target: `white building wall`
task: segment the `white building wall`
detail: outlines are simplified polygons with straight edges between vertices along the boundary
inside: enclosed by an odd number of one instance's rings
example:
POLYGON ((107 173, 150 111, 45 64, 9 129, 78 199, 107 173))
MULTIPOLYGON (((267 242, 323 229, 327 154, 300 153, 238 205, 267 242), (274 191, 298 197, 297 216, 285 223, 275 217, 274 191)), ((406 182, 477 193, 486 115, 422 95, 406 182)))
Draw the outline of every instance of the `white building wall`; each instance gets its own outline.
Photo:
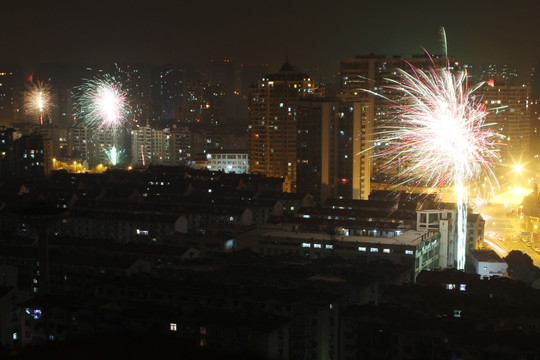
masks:
POLYGON ((504 276, 507 272, 508 266, 505 262, 494 262, 480 261, 475 258, 474 260, 475 272, 480 275, 481 279, 488 279, 492 277, 500 277, 504 276))
POLYGON ((456 214, 455 210, 442 209, 440 210, 425 210, 417 212, 417 231, 427 232, 435 230, 440 232, 441 237, 440 239, 441 243, 439 249, 439 266, 442 268, 453 268, 455 263, 456 241, 456 235, 454 222, 456 218, 456 214))

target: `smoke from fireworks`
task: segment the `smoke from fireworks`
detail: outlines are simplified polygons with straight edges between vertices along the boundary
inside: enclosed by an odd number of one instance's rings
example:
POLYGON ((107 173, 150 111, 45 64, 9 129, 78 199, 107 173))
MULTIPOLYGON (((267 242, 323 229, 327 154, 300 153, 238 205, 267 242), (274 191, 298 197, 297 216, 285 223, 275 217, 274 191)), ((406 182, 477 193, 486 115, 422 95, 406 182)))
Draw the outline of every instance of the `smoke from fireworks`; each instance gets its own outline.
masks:
POLYGON ((123 89, 121 83, 115 80, 115 78, 110 76, 102 76, 104 77, 88 80, 82 85, 77 88, 79 95, 76 104, 78 109, 77 116, 83 120, 87 126, 95 128, 120 128, 130 112, 130 107, 127 98, 127 91, 123 89))
POLYGON ((389 126, 380 134, 383 139, 377 140, 386 146, 376 155, 386 159, 385 169, 399 168, 398 178, 402 184, 433 187, 454 186, 457 194, 457 268, 463 271, 465 264, 465 253, 467 210, 467 183, 476 180, 481 173, 490 179, 493 178, 492 168, 498 156, 497 146, 499 137, 484 122, 487 111, 480 98, 473 96, 474 89, 469 89, 466 72, 453 72, 447 68, 436 69, 434 63, 426 72, 410 64, 410 71, 398 69, 398 79, 388 79, 392 85, 387 87, 401 95, 400 101, 394 101, 398 110, 399 124, 389 126))
POLYGON ((27 83, 25 92, 24 93, 24 102, 23 106, 26 113, 36 118, 40 118, 40 124, 44 124, 43 123, 44 114, 46 116, 53 106, 52 100, 51 89, 51 85, 39 81, 35 83, 33 82, 27 83))

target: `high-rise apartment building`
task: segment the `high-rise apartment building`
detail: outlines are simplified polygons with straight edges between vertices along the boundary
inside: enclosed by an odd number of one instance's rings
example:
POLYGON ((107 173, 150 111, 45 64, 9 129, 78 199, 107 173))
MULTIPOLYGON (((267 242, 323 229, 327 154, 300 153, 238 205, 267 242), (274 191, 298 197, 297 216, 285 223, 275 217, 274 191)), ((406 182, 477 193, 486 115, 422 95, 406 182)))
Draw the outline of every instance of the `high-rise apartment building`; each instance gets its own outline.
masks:
POLYGON ((23 88, 22 83, 22 70, 17 66, 4 66, 0 68, 0 125, 8 125, 17 119, 21 106, 17 106, 21 104, 19 95, 22 93, 23 88))
POLYGON ((14 162, 15 160, 13 156, 14 150, 15 130, 12 128, 7 128, 0 125, 0 177, 6 177, 12 175, 14 171, 14 162))
POLYGON ((259 80, 256 87, 252 88, 249 103, 249 161, 250 173, 261 174, 271 177, 284 178, 283 190, 287 192, 296 192, 297 142, 297 122, 299 101, 303 98, 320 95, 320 91, 316 87, 314 81, 307 75, 293 68, 289 63, 285 63, 278 73, 266 75, 259 80))
POLYGON ((530 154, 531 116, 529 104, 531 96, 531 90, 529 85, 506 85, 494 81, 486 84, 478 91, 483 97, 483 101, 486 106, 489 113, 486 117, 485 122, 494 126, 496 132, 505 137, 500 141, 506 144, 506 146, 501 147, 501 157, 504 164, 511 165, 524 159, 529 158, 530 154))
POLYGON ((37 134, 25 135, 14 141, 14 152, 15 176, 27 178, 38 178, 49 175, 53 168, 53 155, 52 140, 49 138, 45 138, 37 134))
POLYGON ((227 106, 226 99, 227 95, 223 84, 219 83, 212 84, 208 81, 198 80, 191 80, 186 82, 184 91, 182 109, 182 115, 181 122, 185 123, 211 125, 217 126, 224 123, 226 118, 227 106))
POLYGON ((150 119, 152 124, 161 124, 165 121, 171 120, 175 121, 181 118, 184 90, 187 75, 186 67, 179 64, 170 64, 162 66, 155 70, 152 81, 151 88, 151 102, 152 106, 150 119))
POLYGON ((145 64, 120 64, 116 66, 115 73, 117 73, 122 82, 122 87, 127 90, 131 106, 131 112, 130 117, 135 124, 146 124, 150 118, 151 106, 152 84, 152 79, 155 73, 153 66, 145 64))
POLYGON ((531 72, 530 81, 529 81, 531 88, 531 98, 529 103, 531 116, 531 142, 530 151, 531 155, 536 159, 540 159, 540 60, 532 67, 531 72))
POLYGON ((472 84, 489 81, 491 79, 496 79, 501 82, 507 85, 516 84, 518 79, 518 75, 516 67, 512 65, 508 64, 484 64, 480 65, 465 65, 468 70, 469 80, 472 84))
POLYGON ((372 123, 368 120, 373 118, 372 109, 360 102, 353 102, 317 99, 300 101, 298 108, 297 157, 297 191, 310 193, 323 203, 329 198, 354 199, 368 199, 370 193, 371 163, 370 151, 372 132, 372 123))

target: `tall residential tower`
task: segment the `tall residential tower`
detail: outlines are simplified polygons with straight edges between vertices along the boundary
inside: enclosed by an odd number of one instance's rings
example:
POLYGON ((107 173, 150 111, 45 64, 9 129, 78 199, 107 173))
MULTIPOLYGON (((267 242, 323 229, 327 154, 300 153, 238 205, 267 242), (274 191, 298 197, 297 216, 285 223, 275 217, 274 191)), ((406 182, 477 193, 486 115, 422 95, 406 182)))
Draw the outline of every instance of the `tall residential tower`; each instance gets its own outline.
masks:
POLYGON ((278 73, 265 75, 251 91, 249 106, 249 161, 250 173, 261 174, 271 177, 279 177, 284 179, 283 190, 287 192, 296 192, 297 144, 297 110, 300 99, 317 96, 319 92, 312 79, 306 74, 301 73, 286 62, 278 73))

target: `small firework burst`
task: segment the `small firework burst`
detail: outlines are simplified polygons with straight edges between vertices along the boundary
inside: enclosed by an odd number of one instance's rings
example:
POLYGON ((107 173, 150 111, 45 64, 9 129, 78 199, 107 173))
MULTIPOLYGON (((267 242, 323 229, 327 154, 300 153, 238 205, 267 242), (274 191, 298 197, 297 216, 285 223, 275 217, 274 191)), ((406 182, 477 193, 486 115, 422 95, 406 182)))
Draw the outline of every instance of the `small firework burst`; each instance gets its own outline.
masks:
POLYGON ((51 88, 49 84, 39 81, 37 82, 31 82, 27 83, 24 93, 24 102, 23 107, 25 112, 32 117, 39 118, 40 124, 43 124, 44 120, 44 116, 47 116, 53 107, 51 88))

